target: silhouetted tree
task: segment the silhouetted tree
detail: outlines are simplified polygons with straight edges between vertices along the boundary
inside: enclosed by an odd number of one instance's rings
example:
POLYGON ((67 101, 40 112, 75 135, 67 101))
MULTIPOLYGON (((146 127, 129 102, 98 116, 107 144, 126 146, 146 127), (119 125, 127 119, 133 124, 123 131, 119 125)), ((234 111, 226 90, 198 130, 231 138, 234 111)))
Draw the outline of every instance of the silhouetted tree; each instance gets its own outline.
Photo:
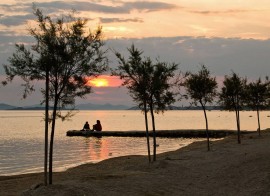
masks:
POLYGON ((196 105, 200 104, 203 110, 206 124, 207 147, 208 151, 210 150, 210 145, 208 127, 208 123, 206 111, 206 104, 208 103, 212 103, 217 94, 217 83, 215 77, 211 77, 209 70, 203 65, 202 65, 200 70, 196 73, 190 73, 188 74, 186 79, 184 82, 184 86, 186 89, 187 94, 187 98, 189 98, 193 100, 192 104, 196 105))
POLYGON ((241 143, 240 132, 240 111, 242 108, 244 104, 245 96, 245 91, 246 81, 247 80, 240 77, 235 73, 233 71, 231 76, 225 76, 225 78, 223 82, 223 86, 219 95, 219 102, 222 107, 226 110, 233 111, 235 111, 236 117, 237 129, 238 141, 239 145, 241 143))
MULTIPOLYGON (((7 81, 3 83, 12 81, 15 76, 21 77, 25 83, 24 97, 35 89, 31 81, 38 80, 46 80, 46 89, 40 91, 45 95, 46 109, 47 113, 49 102, 53 105, 53 109, 49 119, 45 116, 46 124, 51 121, 51 132, 49 156, 49 184, 52 184, 53 152, 53 146, 55 126, 57 117, 64 120, 72 116, 72 109, 64 115, 61 110, 69 107, 74 109, 75 97, 83 97, 87 94, 91 93, 91 87, 87 85, 89 77, 98 75, 107 69, 107 59, 102 48, 104 44, 102 41, 102 32, 99 26, 95 32, 86 32, 85 29, 87 24, 87 20, 76 18, 71 15, 65 16, 54 20, 49 16, 44 16, 41 10, 34 8, 34 14, 36 17, 37 26, 29 30, 30 34, 34 37, 36 43, 29 48, 22 44, 16 44, 16 52, 9 59, 9 64, 4 66, 7 77, 7 81)), ((45 160, 47 155, 47 146, 45 146, 45 160)), ((44 164, 44 173, 48 171, 44 164)), ((47 179, 45 173, 45 184, 47 184, 47 179)), ((45 132, 45 141, 47 136, 45 132)))
POLYGON ((153 155, 153 161, 156 161, 156 136, 155 121, 154 112, 158 114, 160 112, 164 112, 168 106, 175 102, 174 95, 172 88, 173 85, 170 80, 174 77, 176 69, 177 69, 177 65, 173 63, 172 64, 168 64, 164 62, 157 62, 157 63, 153 65, 153 72, 148 74, 150 74, 150 84, 147 89, 149 96, 149 98, 148 103, 151 115, 152 120, 153 134, 153 144, 154 148, 153 155))
POLYGON ((150 145, 149 136, 148 119, 147 114, 148 110, 147 105, 147 90, 146 90, 148 83, 150 80, 148 73, 151 69, 151 64, 150 59, 143 60, 141 56, 143 52, 136 49, 133 44, 130 49, 128 47, 129 57, 127 61, 119 52, 115 52, 116 57, 118 58, 119 64, 118 68, 112 71, 112 74, 120 77, 123 81, 122 85, 127 87, 131 96, 133 99, 143 111, 145 119, 146 135, 147 141, 147 145, 148 159, 151 163, 150 145))
POLYGON ((267 81, 263 83, 260 78, 257 81, 247 84, 246 88, 246 92, 245 101, 248 107, 254 110, 256 110, 257 114, 258 127, 258 131, 259 135, 261 135, 260 118, 260 113, 259 111, 267 108, 267 105, 269 101, 269 97, 268 88, 269 82, 267 81))
POLYGON ((167 106, 174 102, 173 94, 170 90, 171 85, 168 80, 174 76, 174 72, 177 68, 176 64, 169 65, 163 62, 158 62, 155 64, 153 64, 150 58, 144 58, 143 60, 141 56, 143 52, 136 49, 133 44, 128 50, 130 55, 127 61, 120 53, 115 53, 119 61, 119 67, 113 71, 113 75, 121 76, 119 78, 124 80, 122 85, 127 87, 133 100, 137 103, 139 108, 144 112, 145 117, 146 131, 149 163, 151 162, 150 147, 149 141, 148 122, 147 113, 150 109, 153 129, 153 160, 156 161, 156 144, 155 121, 154 112, 158 113, 160 112, 164 112, 167 106))

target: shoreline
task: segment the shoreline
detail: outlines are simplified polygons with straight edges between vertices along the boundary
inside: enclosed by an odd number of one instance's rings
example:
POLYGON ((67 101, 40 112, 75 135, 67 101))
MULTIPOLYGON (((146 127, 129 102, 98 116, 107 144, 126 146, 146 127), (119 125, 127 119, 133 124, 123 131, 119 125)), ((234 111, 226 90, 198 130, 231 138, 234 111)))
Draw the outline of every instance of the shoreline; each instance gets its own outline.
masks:
POLYGON ((187 146, 174 151, 157 154, 157 162, 149 164, 147 156, 135 155, 112 158, 93 164, 89 163, 72 168, 62 172, 56 172, 53 177, 54 181, 53 185, 45 187, 41 186, 37 188, 38 185, 43 182, 43 173, 36 173, 11 176, 0 176, 0 195, 19 195, 25 190, 30 189, 24 195, 114 195, 170 195, 174 194, 187 195, 266 195, 270 193, 270 130, 262 131, 262 135, 260 138, 257 133, 253 133, 242 135, 242 144, 237 144, 235 135, 228 136, 225 139, 211 142, 211 151, 207 152, 206 141, 196 142, 187 146))

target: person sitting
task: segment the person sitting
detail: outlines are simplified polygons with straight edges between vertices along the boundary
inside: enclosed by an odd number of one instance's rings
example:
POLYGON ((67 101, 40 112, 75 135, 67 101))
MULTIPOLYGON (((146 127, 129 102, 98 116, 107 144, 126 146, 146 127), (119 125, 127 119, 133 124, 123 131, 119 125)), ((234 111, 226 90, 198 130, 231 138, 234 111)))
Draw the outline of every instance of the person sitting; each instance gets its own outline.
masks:
POLYGON ((90 130, 90 126, 88 122, 87 120, 83 127, 82 131, 89 130, 90 130))
POLYGON ((93 130, 96 131, 102 131, 102 127, 100 121, 101 120, 97 120, 97 124, 94 124, 93 126, 93 130))

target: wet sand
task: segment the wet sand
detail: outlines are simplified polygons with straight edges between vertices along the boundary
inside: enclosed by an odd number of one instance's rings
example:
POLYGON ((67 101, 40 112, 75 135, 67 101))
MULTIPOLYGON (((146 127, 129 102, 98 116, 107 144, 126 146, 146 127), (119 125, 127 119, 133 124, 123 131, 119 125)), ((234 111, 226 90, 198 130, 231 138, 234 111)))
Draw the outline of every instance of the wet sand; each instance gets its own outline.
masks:
POLYGON ((207 151, 206 141, 197 142, 176 151, 159 154, 155 163, 149 164, 147 156, 127 156, 109 159, 95 164, 86 164, 68 170, 64 172, 54 173, 53 184, 46 187, 38 184, 43 183, 43 174, 29 174, 7 177, 0 177, 0 195, 36 195, 40 196, 55 195, 63 196, 90 195, 149 195, 238 195, 270 195, 270 129, 263 131, 261 137, 256 133, 242 135, 242 143, 238 145, 236 135, 229 136, 223 140, 211 142, 211 151, 207 151))

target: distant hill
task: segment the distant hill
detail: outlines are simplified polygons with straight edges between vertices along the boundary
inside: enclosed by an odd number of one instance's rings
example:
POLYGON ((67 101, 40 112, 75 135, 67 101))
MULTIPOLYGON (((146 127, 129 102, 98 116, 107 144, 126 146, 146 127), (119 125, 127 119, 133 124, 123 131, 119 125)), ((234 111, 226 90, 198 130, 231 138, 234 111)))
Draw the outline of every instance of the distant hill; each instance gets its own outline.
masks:
POLYGON ((88 103, 86 104, 80 104, 76 106, 77 109, 82 110, 125 110, 131 107, 124 105, 117 105, 107 104, 109 103, 101 105, 97 104, 94 104, 88 103))
MULTIPOLYGON (((168 105, 167 110, 187 110, 183 108, 185 107, 172 106, 169 106, 168 105)), ((128 108, 128 110, 139 110, 141 109, 137 106, 133 106, 135 107, 128 108)))
MULTIPOLYGON (((16 106, 12 106, 14 107, 7 110, 44 110, 45 108, 45 106, 39 104, 35 104, 35 105, 26 106, 22 106, 18 107, 16 106)), ((52 107, 49 108, 52 109, 52 107)))
MULTIPOLYGON (((183 106, 185 107, 181 106, 170 106, 166 108, 168 109, 166 110, 202 110, 202 107, 198 106, 183 106)), ((206 110, 222 110, 222 107, 218 106, 206 106, 206 110)), ((136 106, 132 107, 127 110, 138 110, 140 109, 136 106)))
MULTIPOLYGON (((83 110, 125 110, 131 107, 129 106, 121 105, 103 104, 94 104, 89 103, 85 104, 80 104, 76 106, 76 109, 83 110)), ((0 110, 44 110, 45 108, 45 106, 38 104, 33 105, 29 106, 25 106, 21 107, 9 105, 8 104, 0 103, 0 110)), ((50 107, 50 110, 54 108, 50 107)))
MULTIPOLYGON (((124 105, 120 105, 104 104, 96 104, 88 103, 86 104, 78 104, 76 107, 76 109, 83 110, 138 110, 140 109, 136 106, 132 107, 124 105)), ((46 107, 39 104, 38 104, 30 106, 26 106, 22 107, 14 106, 2 103, 0 103, 0 110, 44 110, 45 108, 46 107)), ((201 110, 203 109, 199 106, 170 106, 166 109, 169 110, 201 110)), ((221 110, 223 109, 219 106, 206 106, 206 109, 209 110, 221 110)), ((52 107, 49 108, 52 109, 52 107)))
MULTIPOLYGON (((41 107, 33 107, 29 106, 31 107, 16 107, 8 110, 45 110, 45 107, 39 106, 41 107)), ((50 107, 49 110, 50 108, 50 110, 54 108, 50 107)))
POLYGON ((7 105, 9 104, 0 103, 0 110, 7 110, 12 109, 17 107, 18 106, 7 105))

